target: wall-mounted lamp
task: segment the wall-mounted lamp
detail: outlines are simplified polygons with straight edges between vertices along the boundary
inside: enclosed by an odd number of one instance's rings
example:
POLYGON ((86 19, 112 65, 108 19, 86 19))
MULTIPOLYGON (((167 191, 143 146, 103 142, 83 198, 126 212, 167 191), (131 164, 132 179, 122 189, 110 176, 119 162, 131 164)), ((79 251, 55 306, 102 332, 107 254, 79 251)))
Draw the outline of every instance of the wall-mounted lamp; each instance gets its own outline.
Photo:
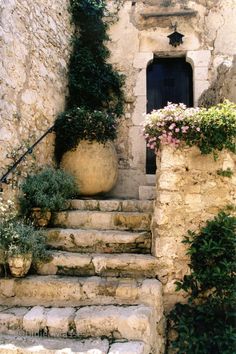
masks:
POLYGON ((184 35, 178 32, 177 29, 177 23, 172 27, 174 28, 174 32, 167 36, 169 39, 169 44, 175 47, 176 47, 183 43, 183 39, 184 35))

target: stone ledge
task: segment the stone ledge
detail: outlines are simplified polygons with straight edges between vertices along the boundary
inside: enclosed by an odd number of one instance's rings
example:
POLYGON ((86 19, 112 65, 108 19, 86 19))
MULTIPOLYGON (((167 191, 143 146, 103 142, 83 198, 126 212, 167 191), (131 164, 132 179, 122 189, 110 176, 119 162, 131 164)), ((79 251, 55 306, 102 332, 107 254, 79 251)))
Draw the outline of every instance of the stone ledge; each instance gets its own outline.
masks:
POLYGON ((164 17, 181 16, 196 16, 198 12, 193 10, 181 10, 181 11, 163 12, 158 12, 144 13, 146 12, 141 13, 142 17, 144 17, 146 19, 153 17, 164 17))

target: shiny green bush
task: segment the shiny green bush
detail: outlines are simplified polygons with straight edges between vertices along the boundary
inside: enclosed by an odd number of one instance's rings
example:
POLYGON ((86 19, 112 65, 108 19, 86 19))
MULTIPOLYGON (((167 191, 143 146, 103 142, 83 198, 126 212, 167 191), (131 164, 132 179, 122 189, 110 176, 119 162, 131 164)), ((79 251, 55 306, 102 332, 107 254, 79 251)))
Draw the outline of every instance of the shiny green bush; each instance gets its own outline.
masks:
POLYGON ((167 351, 174 348, 178 354, 230 354, 235 353, 236 343, 236 325, 235 321, 236 311, 236 298, 235 294, 236 288, 236 217, 225 212, 221 212, 212 220, 207 222, 205 226, 198 233, 190 232, 184 241, 189 247, 187 254, 190 254, 190 267, 191 273, 185 276, 182 281, 176 283, 177 289, 186 291, 189 295, 189 299, 187 304, 177 304, 174 309, 170 312, 168 319, 169 325, 167 329, 176 331, 177 335, 175 339, 169 341, 167 351))

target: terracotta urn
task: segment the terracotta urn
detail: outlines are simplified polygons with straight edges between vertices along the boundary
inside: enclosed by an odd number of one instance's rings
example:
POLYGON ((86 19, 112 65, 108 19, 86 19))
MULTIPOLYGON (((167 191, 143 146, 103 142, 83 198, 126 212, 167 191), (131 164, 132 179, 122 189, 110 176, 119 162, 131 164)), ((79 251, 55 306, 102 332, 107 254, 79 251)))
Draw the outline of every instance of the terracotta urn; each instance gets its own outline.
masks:
POLYGON ((64 170, 75 176, 79 189, 81 195, 89 196, 108 192, 115 186, 118 175, 118 161, 116 151, 114 145, 110 140, 103 144, 93 141, 82 140, 78 145, 76 149, 65 153, 62 159, 61 166, 64 170))
POLYGON ((32 261, 32 254, 22 254, 24 255, 20 255, 8 256, 8 263, 11 274, 14 277, 21 278, 19 277, 24 277, 28 272, 30 268, 32 261))

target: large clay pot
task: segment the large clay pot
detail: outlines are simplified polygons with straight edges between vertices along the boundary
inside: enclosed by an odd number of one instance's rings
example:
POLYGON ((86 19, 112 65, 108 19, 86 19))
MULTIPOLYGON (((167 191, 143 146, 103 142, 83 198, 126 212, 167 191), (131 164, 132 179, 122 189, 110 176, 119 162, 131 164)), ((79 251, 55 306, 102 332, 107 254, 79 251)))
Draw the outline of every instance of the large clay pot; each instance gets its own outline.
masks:
POLYGON ((61 167, 66 171, 74 175, 79 187, 80 194, 89 196, 110 191, 115 185, 118 175, 118 161, 116 151, 113 143, 109 141, 104 144, 95 141, 91 142, 84 140, 79 143, 79 144, 75 150, 66 152, 62 158, 61 167))
POLYGON ((28 272, 30 268, 32 261, 32 254, 26 254, 22 255, 8 256, 8 263, 11 274, 14 277, 24 277, 28 272))

